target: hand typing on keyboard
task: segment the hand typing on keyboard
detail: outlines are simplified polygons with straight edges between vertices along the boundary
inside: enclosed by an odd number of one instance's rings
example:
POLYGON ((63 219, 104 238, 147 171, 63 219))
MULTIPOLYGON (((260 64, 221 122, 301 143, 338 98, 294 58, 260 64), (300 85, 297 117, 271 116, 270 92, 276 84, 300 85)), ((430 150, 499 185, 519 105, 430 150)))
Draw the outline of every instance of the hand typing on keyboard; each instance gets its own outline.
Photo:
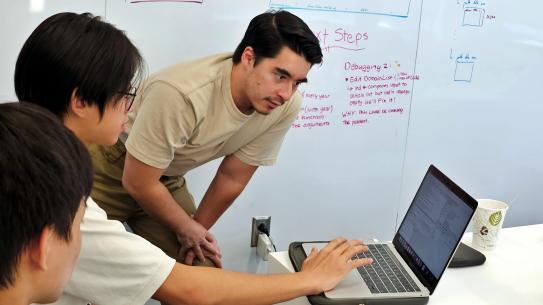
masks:
POLYGON ((333 289, 347 273, 356 268, 371 264, 374 259, 366 257, 362 257, 352 260, 356 255, 368 251, 368 247, 358 240, 352 240, 350 241, 345 238, 337 238, 329 243, 319 251, 314 247, 304 262, 300 273, 306 275, 306 280, 316 288, 313 294, 316 294, 333 289))
POLYGON ((357 269, 372 293, 387 293, 408 292, 421 291, 386 245, 382 244, 368 244, 369 251, 357 255, 357 258, 372 258, 375 263, 370 266, 362 266, 357 269))

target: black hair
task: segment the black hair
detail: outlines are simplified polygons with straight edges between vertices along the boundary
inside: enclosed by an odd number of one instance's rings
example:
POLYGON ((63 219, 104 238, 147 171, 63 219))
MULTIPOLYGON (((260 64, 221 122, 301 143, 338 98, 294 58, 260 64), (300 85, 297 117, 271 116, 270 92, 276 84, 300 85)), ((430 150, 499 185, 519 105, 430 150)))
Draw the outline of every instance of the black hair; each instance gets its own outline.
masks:
POLYGON ((81 14, 69 13, 59 13, 44 20, 32 33, 23 46, 17 59, 14 80, 16 93, 19 100, 38 104, 48 109, 61 118, 68 112, 72 92, 76 89, 76 96, 90 105, 97 105, 102 115, 108 101, 120 102, 122 94, 141 81, 143 70, 143 60, 139 52, 123 32, 112 25, 88 13, 81 14))
POLYGON ((236 64, 240 62, 242 53, 246 47, 252 47, 256 56, 255 65, 262 58, 272 58, 276 56, 285 45, 297 54, 301 55, 312 65, 321 63, 323 55, 318 39, 303 20, 289 12, 285 11, 269 11, 253 18, 248 27, 242 40, 235 50, 232 61, 236 64))
POLYGON ((82 200, 86 200, 91 192, 93 175, 91 160, 86 148, 71 131, 64 127, 59 119, 44 108, 27 103, 0 104, 0 253, 0 289, 13 285, 22 252, 37 239, 45 227, 51 227, 56 234, 68 242, 71 237, 71 230, 74 219, 82 200))

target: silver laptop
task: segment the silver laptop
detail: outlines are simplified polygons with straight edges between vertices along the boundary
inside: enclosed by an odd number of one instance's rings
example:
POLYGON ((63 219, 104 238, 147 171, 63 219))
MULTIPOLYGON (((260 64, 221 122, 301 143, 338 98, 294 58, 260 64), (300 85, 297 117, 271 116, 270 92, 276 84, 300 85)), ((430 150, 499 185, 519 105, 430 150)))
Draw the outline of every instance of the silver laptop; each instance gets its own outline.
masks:
MULTIPOLYGON (((368 243, 371 252, 359 254, 359 257, 372 257, 375 263, 351 271, 338 285, 335 289, 325 292, 326 297, 333 299, 340 298, 402 298, 427 297, 432 294, 458 246, 461 238, 477 207, 477 201, 470 196, 431 164, 392 242, 384 243, 368 243)), ((323 247, 323 243, 304 243, 303 248, 307 255, 313 247, 323 247)))

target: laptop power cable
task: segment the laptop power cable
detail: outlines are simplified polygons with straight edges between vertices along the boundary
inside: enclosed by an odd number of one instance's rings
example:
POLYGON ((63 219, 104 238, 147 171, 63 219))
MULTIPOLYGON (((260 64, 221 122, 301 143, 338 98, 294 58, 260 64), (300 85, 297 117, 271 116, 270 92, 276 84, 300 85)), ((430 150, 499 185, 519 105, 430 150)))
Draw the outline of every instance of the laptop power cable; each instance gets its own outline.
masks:
POLYGON ((256 251, 259 256, 263 258, 263 260, 268 261, 268 256, 270 252, 275 252, 276 248, 270 234, 268 226, 264 223, 260 223, 257 228, 259 232, 258 237, 257 245, 256 247, 256 251))

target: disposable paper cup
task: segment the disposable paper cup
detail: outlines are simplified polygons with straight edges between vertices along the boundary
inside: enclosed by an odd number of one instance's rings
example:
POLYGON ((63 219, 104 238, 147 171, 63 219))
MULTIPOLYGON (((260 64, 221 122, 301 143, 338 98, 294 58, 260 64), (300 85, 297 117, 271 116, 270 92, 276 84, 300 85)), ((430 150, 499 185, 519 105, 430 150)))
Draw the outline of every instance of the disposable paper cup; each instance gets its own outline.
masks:
POLYGON ((472 242, 473 246, 483 250, 492 250, 496 248, 500 230, 502 226, 508 206, 507 204, 501 201, 489 199, 477 199, 478 203, 478 207, 473 218, 473 238, 472 242))

